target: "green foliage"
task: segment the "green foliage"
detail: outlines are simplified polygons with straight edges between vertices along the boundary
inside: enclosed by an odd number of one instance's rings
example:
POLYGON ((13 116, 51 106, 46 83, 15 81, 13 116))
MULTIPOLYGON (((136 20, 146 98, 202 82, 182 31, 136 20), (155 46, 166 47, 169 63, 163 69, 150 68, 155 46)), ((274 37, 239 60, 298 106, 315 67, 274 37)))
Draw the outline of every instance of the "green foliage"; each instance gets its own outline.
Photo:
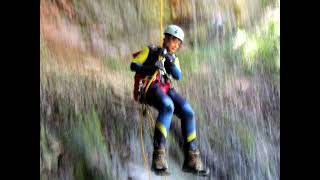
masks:
POLYGON ((119 71, 124 70, 122 61, 123 60, 119 59, 109 57, 103 61, 107 67, 113 70, 119 71))
MULTIPOLYGON (((106 156, 109 154, 107 149, 107 145, 102 131, 100 118, 98 116, 96 110, 92 109, 91 113, 85 114, 80 114, 76 116, 77 118, 73 124, 73 127, 68 127, 71 132, 70 140, 68 144, 72 147, 72 153, 78 154, 79 164, 80 171, 85 168, 87 168, 89 172, 84 173, 93 173, 95 168, 99 161, 103 162, 101 167, 96 167, 101 171, 97 173, 101 175, 107 173, 106 175, 111 172, 102 172, 107 170, 108 165, 106 160, 107 160, 106 156), (83 159, 85 164, 80 164, 83 159)), ((83 174, 79 172, 79 175, 82 176, 83 174)))
POLYGON ((41 170, 46 167, 47 169, 48 167, 50 171, 52 169, 50 168, 55 168, 56 163, 54 162, 55 160, 54 153, 50 147, 47 136, 47 132, 45 130, 43 125, 41 125, 40 128, 40 163, 44 165, 40 167, 40 171, 41 170))
POLYGON ((235 126, 236 133, 238 136, 240 140, 241 146, 242 144, 243 148, 246 152, 246 154, 250 155, 252 151, 253 153, 254 144, 255 140, 253 136, 253 135, 249 129, 245 128, 242 124, 238 123, 234 123, 234 128, 235 126))
POLYGON ((87 172, 85 162, 82 160, 81 160, 77 162, 75 167, 74 174, 75 178, 79 180, 86 180, 87 178, 87 172))
POLYGON ((209 42, 206 41, 208 41, 208 37, 209 33, 214 33, 212 32, 208 32, 208 25, 203 23, 199 23, 196 28, 197 29, 193 29, 190 34, 189 39, 192 39, 193 42, 196 43, 195 41, 197 41, 198 44, 196 45, 202 46, 200 45, 204 45, 209 42))
POLYGON ((279 28, 275 22, 270 22, 268 26, 267 32, 263 35, 261 37, 258 41, 260 53, 260 57, 262 60, 263 65, 268 69, 269 69, 273 72, 275 72, 280 69, 280 61, 279 57, 280 49, 280 36, 276 34, 277 29, 275 28, 279 28))
POLYGON ((209 128, 212 130, 207 133, 209 133, 208 136, 209 142, 212 148, 218 150, 220 152, 222 152, 224 147, 224 139, 223 135, 222 130, 217 127, 214 126, 209 128))
POLYGON ((198 62, 196 58, 196 53, 193 51, 180 51, 177 55, 179 59, 181 68, 183 71, 183 72, 187 74, 188 72, 189 74, 192 73, 197 72, 197 69, 199 64, 196 62, 198 62))
POLYGON ((271 18, 267 18, 267 20, 262 22, 262 23, 253 33, 249 33, 244 30, 241 30, 241 37, 240 34, 240 29, 235 41, 237 47, 240 47, 241 57, 243 65, 245 71, 249 73, 256 71, 256 70, 269 72, 274 74, 280 70, 280 61, 279 57, 280 53, 280 28, 279 19, 276 18, 280 13, 275 10, 275 17, 271 18))
POLYGON ((221 57, 222 57, 227 60, 226 61, 230 62, 234 62, 239 59, 241 59, 241 53, 239 51, 235 51, 233 48, 234 43, 233 39, 229 37, 225 39, 225 43, 224 48, 223 48, 221 57))
POLYGON ((71 136, 69 140, 71 140, 70 145, 76 147, 73 149, 84 155, 87 160, 90 160, 90 157, 91 153, 107 154, 107 149, 101 127, 99 119, 96 110, 91 110, 93 111, 88 114, 80 114, 76 116, 76 119, 73 119, 73 126, 67 126, 67 131, 70 131, 71 136))
MULTIPOLYGON (((183 72, 184 75, 190 75, 195 74, 201 72, 200 67, 209 63, 212 63, 213 61, 212 59, 219 53, 217 47, 207 47, 202 45, 202 46, 192 48, 192 50, 186 50, 177 52, 177 55, 179 59, 181 68, 183 72)), ((182 79, 183 83, 189 79, 185 78, 184 78, 182 79)))
POLYGON ((195 100, 192 100, 191 98, 190 102, 192 105, 192 109, 193 107, 194 112, 196 112, 196 114, 197 122, 202 123, 204 123, 208 121, 208 118, 207 120, 204 114, 203 109, 201 106, 201 102, 199 102, 195 100))

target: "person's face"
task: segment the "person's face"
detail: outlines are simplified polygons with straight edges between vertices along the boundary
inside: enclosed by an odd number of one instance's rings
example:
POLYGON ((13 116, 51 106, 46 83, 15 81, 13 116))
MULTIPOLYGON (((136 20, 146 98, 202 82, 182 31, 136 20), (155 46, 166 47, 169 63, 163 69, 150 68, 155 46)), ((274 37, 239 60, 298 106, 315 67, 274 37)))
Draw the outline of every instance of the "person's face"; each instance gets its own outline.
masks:
POLYGON ((171 36, 170 36, 166 38, 166 46, 169 53, 173 53, 177 51, 177 50, 181 45, 182 41, 181 43, 181 40, 175 37, 171 36))

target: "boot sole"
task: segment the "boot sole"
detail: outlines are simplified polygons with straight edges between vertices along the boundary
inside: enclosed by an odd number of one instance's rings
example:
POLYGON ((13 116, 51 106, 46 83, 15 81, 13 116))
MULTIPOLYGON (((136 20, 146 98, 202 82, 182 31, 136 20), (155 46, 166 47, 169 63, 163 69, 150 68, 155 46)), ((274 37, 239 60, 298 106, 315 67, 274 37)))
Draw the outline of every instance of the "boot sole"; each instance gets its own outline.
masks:
POLYGON ((209 169, 205 170, 198 171, 193 169, 183 168, 182 171, 186 173, 190 173, 194 175, 201 176, 208 176, 210 173, 209 169))
POLYGON ((156 175, 161 176, 169 176, 170 174, 167 169, 159 169, 151 168, 151 171, 155 173, 156 175))

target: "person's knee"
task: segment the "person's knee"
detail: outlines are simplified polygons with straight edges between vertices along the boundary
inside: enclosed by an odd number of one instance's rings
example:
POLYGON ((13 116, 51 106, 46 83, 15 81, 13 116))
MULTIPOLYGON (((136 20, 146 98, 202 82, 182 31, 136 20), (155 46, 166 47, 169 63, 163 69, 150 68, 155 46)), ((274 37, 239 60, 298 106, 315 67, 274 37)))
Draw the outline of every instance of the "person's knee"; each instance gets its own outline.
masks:
POLYGON ((173 114, 174 110, 174 104, 172 100, 169 98, 167 97, 163 99, 163 103, 161 104, 163 104, 162 109, 163 111, 168 113, 173 114))
POLYGON ((192 108, 189 103, 186 103, 183 107, 182 109, 183 111, 184 116, 188 118, 189 119, 194 119, 195 114, 192 108))

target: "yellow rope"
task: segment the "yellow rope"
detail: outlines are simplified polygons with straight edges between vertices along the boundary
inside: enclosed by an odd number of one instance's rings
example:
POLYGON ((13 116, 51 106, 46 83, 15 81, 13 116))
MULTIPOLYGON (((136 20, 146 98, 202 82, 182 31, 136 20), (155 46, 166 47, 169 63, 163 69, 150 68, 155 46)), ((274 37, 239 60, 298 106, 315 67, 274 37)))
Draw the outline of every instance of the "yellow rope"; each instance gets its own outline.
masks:
MULTIPOLYGON (((160 47, 162 47, 163 41, 163 0, 160 0, 160 47)), ((155 78, 159 71, 157 70, 153 75, 147 85, 145 90, 145 94, 146 94, 149 88, 149 87, 155 78)), ((158 58, 159 62, 161 60, 161 56, 159 54, 158 58)))
MULTIPOLYGON (((145 108, 145 105, 143 105, 141 109, 140 116, 140 140, 141 148, 144 164, 145 167, 148 172, 148 174, 149 180, 150 180, 150 171, 149 171, 147 158, 145 154, 144 148, 143 137, 143 108, 145 108)), ((163 41, 163 28, 162 23, 163 25, 163 0, 160 0, 160 47, 162 47, 163 41)), ((151 84, 156 77, 156 76, 159 72, 159 70, 157 70, 153 75, 146 86, 144 94, 146 95, 147 92, 151 84)), ((149 116, 149 122, 153 129, 154 126, 155 128, 155 122, 150 113, 150 110, 149 112, 147 108, 146 110, 149 116)), ((161 56, 159 54, 158 58, 159 62, 161 60, 161 56)), ((163 178, 166 180, 166 177, 163 178)))
POLYGON ((146 95, 147 92, 151 84, 156 77, 156 76, 158 72, 158 69, 153 75, 149 81, 146 87, 144 94, 146 95))
POLYGON ((163 19, 163 2, 164 1, 160 0, 160 46, 162 46, 163 42, 163 25, 162 27, 163 23, 162 21, 163 19))
POLYGON ((151 179, 150 176, 150 171, 147 169, 149 169, 148 166, 148 162, 147 158, 145 154, 144 148, 143 137, 143 117, 142 112, 141 110, 140 117, 140 141, 142 154, 145 168, 147 170, 148 174, 148 176, 149 180, 151 179))

